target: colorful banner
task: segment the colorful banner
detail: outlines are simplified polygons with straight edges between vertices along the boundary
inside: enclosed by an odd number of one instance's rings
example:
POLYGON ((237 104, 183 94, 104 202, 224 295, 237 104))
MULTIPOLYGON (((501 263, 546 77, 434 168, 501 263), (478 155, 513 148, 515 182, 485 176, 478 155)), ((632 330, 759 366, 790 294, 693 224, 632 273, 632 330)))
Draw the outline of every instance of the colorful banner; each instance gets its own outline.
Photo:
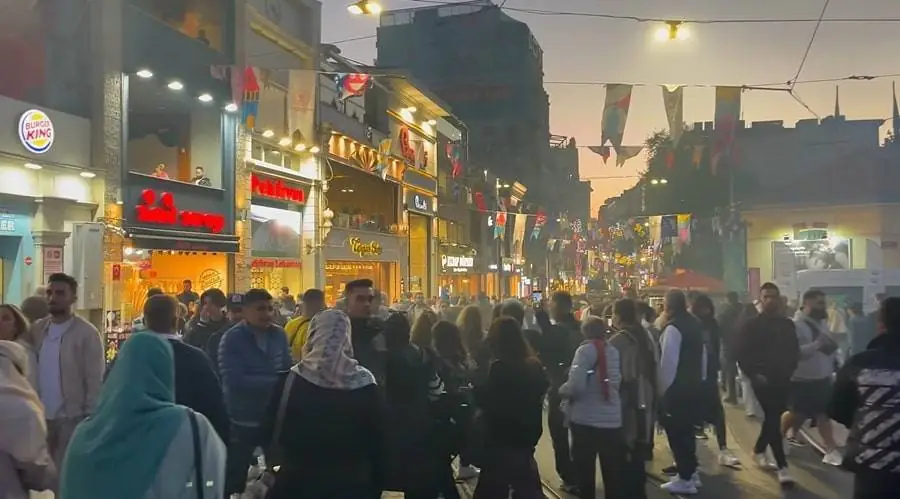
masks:
POLYGON ((494 227, 494 239, 504 240, 505 238, 507 214, 506 212, 497 212, 495 216, 494 227))
POLYGON ((456 178, 463 174, 463 169, 461 157, 461 148, 459 143, 453 142, 448 142, 446 145, 446 153, 451 165, 451 177, 456 178))
POLYGON ((514 220, 514 238, 513 257, 519 259, 524 256, 524 247, 527 218, 528 218, 526 214, 516 213, 514 220))
POLYGON ((542 209, 538 209, 534 226, 531 235, 531 239, 539 239, 541 229, 545 225, 547 220, 545 212, 542 209))
POLYGON ((339 100, 345 100, 352 97, 364 95, 366 91, 370 86, 372 82, 371 75, 360 73, 340 73, 335 76, 335 84, 339 100))
POLYGON ((741 108, 741 97, 742 87, 728 86, 716 86, 715 101, 714 138, 713 148, 711 156, 711 170, 715 175, 719 162, 730 154, 736 131, 737 124, 740 118, 741 108))
POLYGON ((380 176, 382 180, 385 180, 388 173, 388 166, 391 155, 392 143, 392 139, 386 138, 381 140, 378 146, 375 169, 376 173, 380 176))
POLYGON ((602 120, 602 132, 601 145, 606 145, 608 140, 616 149, 621 146, 626 125, 630 104, 633 86, 629 84, 606 84, 606 91, 605 102, 602 120))
POLYGON ((643 150, 643 146, 620 146, 615 148, 616 152, 616 167, 622 167, 625 163, 625 162, 635 157, 643 150))
POLYGON ((247 128, 252 129, 255 127, 255 120, 258 114, 260 94, 260 89, 254 68, 247 66, 244 71, 244 76, 242 82, 243 91, 241 104, 242 114, 242 122, 247 128))
POLYGON ((664 105, 669 127, 669 131, 672 144, 677 146, 683 131, 684 120, 683 117, 683 86, 663 86, 662 89, 664 105))
POLYGON ((289 74, 288 87, 288 129, 295 142, 305 143, 308 147, 316 140, 315 127, 315 104, 316 86, 318 82, 318 72, 311 70, 290 70, 289 74), (295 136, 299 133, 299 137, 295 136))

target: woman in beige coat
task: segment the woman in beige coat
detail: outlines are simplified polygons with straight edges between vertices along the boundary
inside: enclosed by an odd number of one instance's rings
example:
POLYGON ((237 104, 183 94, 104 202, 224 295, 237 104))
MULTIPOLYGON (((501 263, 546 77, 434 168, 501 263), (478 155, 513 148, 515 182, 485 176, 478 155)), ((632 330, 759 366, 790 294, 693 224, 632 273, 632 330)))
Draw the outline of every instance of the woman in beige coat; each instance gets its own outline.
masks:
POLYGON ((47 433, 43 408, 38 396, 27 379, 29 364, 26 348, 14 341, 0 341, 0 497, 7 499, 28 499, 30 490, 47 490, 55 487, 56 471, 47 448, 47 433))

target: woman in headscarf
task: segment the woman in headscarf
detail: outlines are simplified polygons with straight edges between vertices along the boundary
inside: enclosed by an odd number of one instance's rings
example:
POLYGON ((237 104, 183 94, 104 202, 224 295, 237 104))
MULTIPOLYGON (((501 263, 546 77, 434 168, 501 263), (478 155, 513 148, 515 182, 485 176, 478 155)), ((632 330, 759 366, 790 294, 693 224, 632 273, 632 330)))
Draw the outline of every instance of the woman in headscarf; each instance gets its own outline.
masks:
POLYGON ((224 496, 224 483, 226 448, 205 416, 174 403, 174 362, 172 348, 166 340, 154 333, 136 333, 125 342, 118 355, 115 369, 111 370, 103 386, 96 411, 77 427, 67 451, 62 470, 61 497, 68 499, 194 499, 199 496, 198 483, 203 487, 203 497, 216 498, 224 496))
POLYGON ((381 497, 384 482, 383 459, 383 406, 374 375, 354 359, 350 333, 350 318, 342 311, 331 309, 320 312, 311 320, 309 339, 304 348, 302 359, 276 384, 262 427, 262 442, 270 443, 280 456, 279 463, 269 459, 269 465, 280 465, 267 499, 375 499, 381 497))
POLYGON ((27 378, 30 365, 25 347, 12 341, 0 341, 0 497, 7 499, 28 499, 30 490, 44 490, 54 488, 56 479, 56 469, 52 462, 46 445, 47 433, 43 406, 27 378))

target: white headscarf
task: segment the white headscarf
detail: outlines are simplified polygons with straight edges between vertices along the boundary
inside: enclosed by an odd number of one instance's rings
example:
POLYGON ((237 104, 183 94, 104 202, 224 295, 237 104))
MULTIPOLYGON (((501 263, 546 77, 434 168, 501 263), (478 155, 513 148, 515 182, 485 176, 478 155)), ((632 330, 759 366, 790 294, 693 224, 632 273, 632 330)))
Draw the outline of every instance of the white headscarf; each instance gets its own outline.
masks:
POLYGON ((338 310, 330 309, 317 313, 310 322, 308 341, 305 346, 302 360, 293 367, 293 371, 311 383, 324 388, 346 390, 358 389, 376 383, 374 376, 369 370, 361 366, 354 357, 350 334, 351 326, 349 316, 338 310))
POLYGON ((41 458, 46 449, 46 426, 43 405, 27 378, 29 366, 28 354, 24 346, 12 341, 0 341, 0 452, 7 452, 17 460, 26 463, 32 463, 41 458))

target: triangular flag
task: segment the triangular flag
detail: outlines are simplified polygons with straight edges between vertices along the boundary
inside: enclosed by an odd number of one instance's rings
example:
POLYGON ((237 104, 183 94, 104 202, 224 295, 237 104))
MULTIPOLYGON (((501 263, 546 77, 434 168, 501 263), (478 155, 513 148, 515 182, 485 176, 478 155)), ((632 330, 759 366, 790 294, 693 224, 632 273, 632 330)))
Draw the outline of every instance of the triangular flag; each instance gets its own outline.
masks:
POLYGON ((620 167, 624 165, 626 161, 633 158, 639 154, 643 150, 643 146, 620 146, 615 148, 616 154, 616 166, 620 167))
POLYGON ((677 145, 683 132, 683 87, 679 86, 663 86, 662 89, 664 105, 669 127, 669 134, 673 145, 677 145))
POLYGON ((601 156, 605 164, 610 156, 610 147, 605 145, 601 146, 588 146, 588 149, 592 152, 601 156))
POLYGON ((607 84, 606 89, 605 102, 601 126, 602 137, 601 138, 601 145, 606 145, 608 140, 615 148, 621 146, 623 138, 630 106, 633 86, 629 84, 607 84))

